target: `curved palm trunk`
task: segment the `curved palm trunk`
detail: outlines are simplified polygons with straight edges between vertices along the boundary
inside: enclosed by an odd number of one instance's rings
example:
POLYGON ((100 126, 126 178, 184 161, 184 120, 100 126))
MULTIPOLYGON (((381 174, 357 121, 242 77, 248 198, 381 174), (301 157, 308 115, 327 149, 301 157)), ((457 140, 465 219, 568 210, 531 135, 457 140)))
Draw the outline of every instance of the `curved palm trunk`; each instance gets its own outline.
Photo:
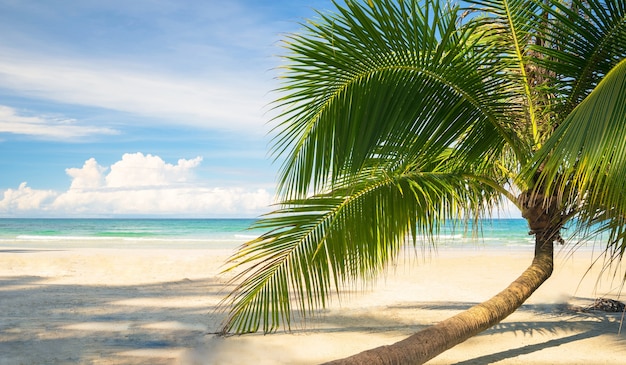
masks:
POLYGON ((543 211, 537 215, 531 213, 531 217, 524 213, 535 236, 535 255, 532 263, 517 279, 501 292, 490 299, 469 309, 394 344, 365 351, 356 355, 327 363, 335 365, 414 364, 421 364, 498 323, 518 309, 542 283, 551 276, 553 269, 553 242, 558 236, 560 225, 545 224, 546 212, 543 211))

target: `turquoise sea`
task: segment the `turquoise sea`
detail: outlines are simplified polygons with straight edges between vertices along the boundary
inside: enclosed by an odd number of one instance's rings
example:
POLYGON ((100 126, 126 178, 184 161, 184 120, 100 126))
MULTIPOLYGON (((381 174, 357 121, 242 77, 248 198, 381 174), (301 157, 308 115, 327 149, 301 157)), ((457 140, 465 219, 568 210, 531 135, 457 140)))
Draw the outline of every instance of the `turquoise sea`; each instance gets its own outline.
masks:
POLYGON ((0 247, 17 247, 50 248, 58 247, 113 248, 220 248, 236 247, 258 236, 261 232, 248 229, 254 221, 253 219, 23 219, 0 219, 0 247))
MULTIPOLYGON (((262 231, 248 229, 254 221, 253 219, 0 219, 0 247, 41 248, 75 247, 96 248, 209 248, 234 248, 258 236, 262 231)), ((533 248, 533 236, 529 236, 526 222, 521 219, 495 219, 483 221, 478 233, 459 225, 445 227, 436 241, 438 247, 461 248, 479 247, 496 248, 533 248)))

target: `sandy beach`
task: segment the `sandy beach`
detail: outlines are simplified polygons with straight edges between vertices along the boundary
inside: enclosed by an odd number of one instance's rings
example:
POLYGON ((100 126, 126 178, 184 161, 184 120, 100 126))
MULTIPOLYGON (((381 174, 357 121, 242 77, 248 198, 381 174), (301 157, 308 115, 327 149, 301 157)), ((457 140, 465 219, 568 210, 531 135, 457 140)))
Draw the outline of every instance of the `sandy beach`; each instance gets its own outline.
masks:
MULTIPOLYGON (((312 364, 347 356, 366 349, 395 342, 424 327, 437 322, 495 294, 516 277, 530 262, 533 252, 502 249, 490 250, 484 248, 450 249, 428 254, 424 257, 408 254, 371 288, 363 293, 352 293, 340 301, 336 300, 320 317, 310 320, 305 328, 295 328, 291 333, 259 334, 218 338, 214 334, 224 316, 214 310, 228 289, 224 285, 229 277, 217 275, 230 250, 224 249, 18 249, 8 247, 0 251, 0 365, 17 364, 312 364)), ((596 297, 618 298, 621 281, 605 275, 598 281, 599 267, 584 275, 591 262, 590 251, 580 251, 571 256, 564 252, 557 254, 555 274, 523 307, 499 325, 431 360, 430 364, 623 364, 626 358, 626 328, 620 332, 621 313, 573 311, 570 307, 590 305, 596 297)))

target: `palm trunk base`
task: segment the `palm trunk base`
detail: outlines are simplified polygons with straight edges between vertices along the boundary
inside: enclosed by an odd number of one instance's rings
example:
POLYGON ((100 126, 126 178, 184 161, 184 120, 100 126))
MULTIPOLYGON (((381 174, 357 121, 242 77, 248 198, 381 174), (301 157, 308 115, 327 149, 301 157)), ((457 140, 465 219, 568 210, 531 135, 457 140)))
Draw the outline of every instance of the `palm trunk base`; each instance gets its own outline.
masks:
POLYGON ((490 299, 469 309, 394 344, 371 349, 350 357, 325 363, 335 365, 369 365, 422 364, 447 350, 489 328, 503 320, 521 306, 540 285, 551 276, 553 269, 553 244, 551 240, 545 240, 546 235, 536 234, 536 241, 535 256, 531 265, 512 283, 504 290, 490 299))

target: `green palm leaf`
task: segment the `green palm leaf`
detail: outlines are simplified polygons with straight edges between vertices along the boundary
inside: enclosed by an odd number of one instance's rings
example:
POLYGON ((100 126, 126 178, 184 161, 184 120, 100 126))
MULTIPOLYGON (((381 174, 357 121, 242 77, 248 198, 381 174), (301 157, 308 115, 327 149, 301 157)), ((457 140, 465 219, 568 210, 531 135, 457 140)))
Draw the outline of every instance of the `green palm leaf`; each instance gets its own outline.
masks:
POLYGON ((281 325, 288 327, 299 317, 305 319, 330 302, 334 292, 363 279, 373 279, 398 253, 407 242, 432 242, 445 221, 479 219, 505 197, 519 206, 535 238, 535 260, 515 283, 476 311, 490 310, 487 315, 474 315, 473 309, 433 329, 439 336, 427 331, 415 335, 417 343, 403 341, 397 344, 408 361, 424 360, 506 317, 549 277, 553 269, 553 245, 567 220, 572 219, 588 235, 608 233, 608 252, 613 260, 626 254, 626 112, 626 4, 621 0, 469 0, 475 12, 464 18, 458 6, 450 6, 437 0, 387 0, 360 2, 347 0, 334 15, 320 13, 318 19, 304 25, 304 33, 287 37, 283 83, 276 108, 280 109, 273 152, 283 163, 279 178, 280 207, 256 223, 268 232, 243 246, 229 261, 236 288, 223 302, 230 309, 223 332, 275 331, 281 325), (407 349, 437 337, 440 349, 407 349))
POLYGON ((422 6, 416 1, 396 2, 384 0, 369 6, 348 1, 335 17, 321 15, 321 21, 308 24, 305 35, 291 37, 287 48, 294 56, 287 56, 286 81, 278 107, 286 108, 275 142, 275 153, 286 156, 280 185, 285 199, 280 208, 260 221, 257 226, 269 232, 242 248, 231 260, 231 270, 242 270, 233 281, 240 283, 226 301, 231 309, 223 330, 237 332, 272 331, 282 324, 290 326, 294 304, 305 318, 326 304, 332 291, 361 278, 373 278, 397 252, 407 237, 433 236, 447 219, 477 219, 500 200, 502 192, 513 198, 503 188, 512 173, 502 166, 514 166, 502 160, 506 143, 514 154, 523 155, 515 118, 522 108, 511 107, 508 101, 524 94, 516 78, 503 76, 510 65, 501 61, 503 50, 480 21, 460 28, 456 22, 459 8, 442 7, 438 1, 428 1, 422 6))
MULTIPOLYGON (((518 124, 520 134, 531 140, 527 142, 529 153, 541 144, 537 106, 533 91, 534 81, 529 73, 529 63, 528 59, 530 46, 535 35, 535 26, 540 4, 533 0, 468 0, 469 3, 478 7, 472 10, 483 15, 477 19, 485 28, 490 29, 498 36, 494 38, 501 46, 502 53, 498 58, 508 66, 508 75, 518 75, 520 85, 523 89, 523 94, 513 105, 524 105, 526 110, 518 124)), ((527 155, 518 157, 522 163, 526 161, 527 155)))
POLYGON ((546 76, 551 77, 552 88, 550 92, 554 95, 554 102, 558 104, 556 112, 564 116, 570 113, 595 87, 598 83, 618 62, 626 57, 626 3, 622 1, 593 1, 573 0, 569 5, 559 2, 550 3, 550 6, 543 4, 542 9, 546 17, 553 18, 553 25, 543 29, 543 43, 534 46, 534 50, 543 55, 534 61, 547 70, 546 76))
POLYGON ((287 198, 306 196, 311 190, 318 191, 341 176, 359 171, 374 157, 387 156, 414 161, 427 160, 453 145, 457 147, 455 155, 461 161, 471 161, 489 154, 496 155, 506 141, 515 149, 518 145, 511 116, 520 111, 505 102, 519 92, 516 83, 501 76, 506 65, 500 62, 502 50, 475 34, 481 31, 479 24, 459 28, 456 22, 458 8, 443 7, 438 1, 427 1, 423 7, 416 0, 399 2, 384 0, 369 6, 349 1, 336 16, 321 15, 320 22, 308 24, 306 32, 300 36, 292 36, 286 46, 290 54, 285 71, 286 81, 278 107, 287 109, 278 118, 284 118, 275 141, 275 154, 285 157, 279 189, 287 198))
POLYGON ((549 192, 559 197, 561 204, 577 216, 577 223, 581 229, 599 232, 609 231, 609 247, 618 250, 623 255, 626 245, 626 234, 624 230, 626 223, 626 192, 624 188, 626 175, 626 58, 608 73, 592 93, 572 111, 538 155, 533 171, 542 171, 539 185, 549 192))
POLYGON ((418 235, 433 236, 447 219, 469 219, 468 212, 485 212, 499 196, 497 191, 484 183, 456 173, 412 171, 393 177, 380 172, 377 177, 363 176, 360 184, 337 189, 331 193, 287 202, 279 209, 258 222, 255 227, 266 229, 267 233, 248 243, 230 260, 231 266, 228 270, 244 268, 232 281, 240 283, 226 300, 231 309, 223 331, 254 332, 261 329, 265 332, 275 331, 281 324, 290 327, 292 321, 292 308, 294 304, 304 317, 310 316, 329 301, 329 295, 348 283, 352 283, 362 278, 373 279, 398 252, 409 236, 415 243, 418 235))

